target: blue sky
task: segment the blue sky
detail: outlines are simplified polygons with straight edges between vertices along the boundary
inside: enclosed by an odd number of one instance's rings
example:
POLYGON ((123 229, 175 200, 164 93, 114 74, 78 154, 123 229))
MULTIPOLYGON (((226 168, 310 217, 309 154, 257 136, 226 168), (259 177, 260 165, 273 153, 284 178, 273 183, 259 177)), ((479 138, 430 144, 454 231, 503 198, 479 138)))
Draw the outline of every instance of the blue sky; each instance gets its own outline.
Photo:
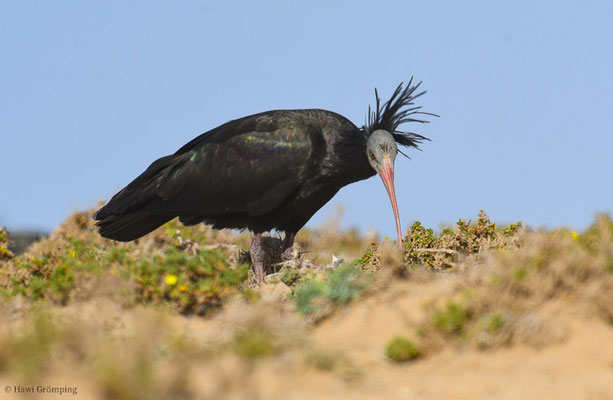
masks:
MULTIPOLYGON (((474 216, 481 207, 498 223, 521 220, 533 226, 569 226, 579 230, 587 226, 597 211, 612 211, 613 90, 612 1, 519 1, 509 2, 315 1, 301 2, 261 1, 151 1, 109 2, 0 0, 0 158, 0 224, 12 229, 53 229, 73 210, 87 209, 114 194, 158 157, 172 153, 193 137, 231 119, 266 110, 282 108, 325 108, 341 113, 361 126, 376 87, 387 98, 398 83, 414 75, 428 92, 420 101, 425 110, 442 115, 429 125, 406 126, 431 138, 421 152, 410 151, 411 160, 397 159, 396 186, 403 228, 416 219, 430 226, 474 216)), ((336 203, 345 206, 344 225, 376 230, 394 238, 394 220, 386 193, 378 177, 345 188, 309 222, 316 226, 334 214, 336 203)))

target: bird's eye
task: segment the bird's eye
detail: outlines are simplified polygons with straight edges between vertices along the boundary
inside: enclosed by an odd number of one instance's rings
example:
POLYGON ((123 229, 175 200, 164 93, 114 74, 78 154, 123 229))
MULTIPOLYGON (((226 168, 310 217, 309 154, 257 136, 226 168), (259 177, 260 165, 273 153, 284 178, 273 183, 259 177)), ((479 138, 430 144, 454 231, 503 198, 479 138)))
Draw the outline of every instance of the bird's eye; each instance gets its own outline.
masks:
POLYGON ((372 160, 375 160, 376 158, 373 152, 371 151, 370 150, 369 155, 372 160))

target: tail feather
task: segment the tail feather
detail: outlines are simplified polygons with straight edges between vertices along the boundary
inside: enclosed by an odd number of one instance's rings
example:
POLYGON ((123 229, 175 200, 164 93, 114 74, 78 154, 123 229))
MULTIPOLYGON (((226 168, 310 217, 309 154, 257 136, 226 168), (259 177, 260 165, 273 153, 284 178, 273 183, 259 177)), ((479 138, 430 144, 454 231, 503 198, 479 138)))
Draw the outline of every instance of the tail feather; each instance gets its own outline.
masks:
POLYGON ((148 211, 137 211, 118 215, 112 215, 100 220, 97 224, 99 227, 99 234, 104 237, 115 240, 125 242, 134 240, 151 232, 160 226, 174 218, 174 215, 162 214, 154 214, 148 211))
POLYGON ((160 200, 157 191, 157 179, 176 157, 174 155, 160 158, 150 165, 148 169, 112 198, 108 203, 94 214, 93 218, 98 221, 99 234, 104 237, 120 241, 130 241, 138 238, 154 230, 177 215, 161 212, 155 212, 152 206, 156 202, 160 200))

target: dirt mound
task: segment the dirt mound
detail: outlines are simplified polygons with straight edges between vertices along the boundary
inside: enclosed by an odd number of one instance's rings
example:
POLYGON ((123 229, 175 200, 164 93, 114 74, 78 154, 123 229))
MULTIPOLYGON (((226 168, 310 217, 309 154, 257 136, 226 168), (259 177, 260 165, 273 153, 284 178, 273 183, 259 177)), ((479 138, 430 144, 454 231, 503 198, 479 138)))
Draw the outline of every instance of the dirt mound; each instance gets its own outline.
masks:
MULTIPOLYGON (((322 268, 285 268, 263 286, 253 286, 241 275, 233 250, 248 245, 249 235, 212 231, 206 227, 186 228, 170 223, 141 241, 121 245, 98 237, 89 216, 76 214, 43 242, 37 244, 25 255, 2 262, 3 296, 0 330, 0 384, 26 386, 40 381, 78 387, 79 397, 96 399, 191 398, 227 398, 478 399, 507 398, 540 399, 613 398, 613 347, 606 345, 613 340, 613 220, 600 215, 588 230, 580 234, 564 230, 542 232, 511 226, 498 228, 482 213, 474 223, 460 221, 455 228, 436 233, 416 223, 407 233, 402 248, 388 241, 368 248, 372 238, 359 238, 359 257, 337 266, 311 261, 322 268), (198 305, 211 304, 216 299, 215 312, 196 312, 198 305), (206 315, 186 317, 180 313, 206 315)), ((343 251, 356 253, 353 233, 327 231, 328 247, 315 247, 318 233, 308 232, 298 244, 323 257, 343 251)))

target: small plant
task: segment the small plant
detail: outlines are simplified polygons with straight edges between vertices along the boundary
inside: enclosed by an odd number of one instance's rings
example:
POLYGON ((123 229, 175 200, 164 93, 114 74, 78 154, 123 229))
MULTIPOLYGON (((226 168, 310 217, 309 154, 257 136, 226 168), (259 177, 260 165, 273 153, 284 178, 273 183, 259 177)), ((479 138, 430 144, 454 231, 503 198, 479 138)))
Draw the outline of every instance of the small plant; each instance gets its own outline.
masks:
POLYGON ((293 295, 296 303, 297 310, 303 314, 310 314, 315 311, 316 308, 314 304, 314 300, 322 296, 325 290, 323 282, 316 280, 310 280, 300 284, 296 289, 293 295))
POLYGON ((487 330, 491 333, 493 333, 499 330, 503 327, 505 323, 505 319, 503 315, 499 313, 494 313, 489 316, 489 317, 487 325, 487 330))
POLYGON ((14 256, 12 252, 8 249, 8 234, 6 230, 2 227, 0 227, 0 261, 3 260, 9 260, 13 258, 14 256))
POLYGON ((516 234, 522 227, 522 223, 520 222, 518 222, 514 224, 511 224, 507 227, 502 229, 503 234, 508 236, 512 236, 516 234))
POLYGON ((607 260, 605 262, 605 270, 611 273, 613 273, 613 258, 607 258, 607 260))
POLYGON ((526 268, 522 267, 517 267, 513 272, 513 278, 515 282, 520 282, 524 280, 528 275, 528 271, 526 268))
POLYGON ((335 369, 339 363, 339 359, 341 358, 341 355, 336 353, 324 351, 320 349, 312 349, 307 355, 307 362, 312 365, 316 368, 325 371, 331 371, 335 369))
POLYGON ((458 302, 450 301, 447 304, 444 310, 437 311, 433 314, 431 322, 438 329, 446 333, 461 336, 465 335, 465 327, 472 317, 472 312, 467 308, 458 302))
POLYGON ((376 265, 378 260, 376 253, 377 247, 373 242, 367 251, 359 258, 354 260, 351 264, 359 266, 363 270, 367 270, 369 266, 377 267, 376 265))
POLYGON ((235 290, 237 286, 247 278, 248 266, 243 264, 233 267, 225 260, 225 255, 221 252, 202 249, 192 256, 188 256, 178 248, 172 246, 167 248, 164 256, 155 256, 150 259, 143 259, 123 270, 124 276, 137 284, 137 298, 144 302, 170 301, 178 306, 180 312, 202 314, 212 307, 217 307, 225 296, 235 290))
POLYGON ((432 246, 436 238, 432 229, 423 227, 420 221, 415 221, 411 227, 407 235, 408 242, 414 247, 423 248, 428 248, 432 246))
POLYGON ((374 255, 371 251, 364 253, 364 255, 360 258, 355 260, 354 263, 358 265, 367 265, 374 255))
POLYGON ((370 275, 362 270, 359 266, 344 264, 332 270, 328 271, 322 279, 315 278, 299 284, 293 294, 296 304, 297 309, 304 314, 310 314, 316 310, 315 302, 336 306, 345 304, 358 296, 370 285, 370 275))
POLYGON ((234 336, 233 345, 234 350, 240 355, 249 359, 254 359, 269 356, 274 354, 279 350, 278 346, 275 342, 275 338, 273 334, 267 330, 260 327, 250 327, 250 328, 238 331, 234 336))
POLYGON ((483 249, 497 248, 504 248, 514 241, 513 237, 522 226, 520 222, 505 228, 497 228, 495 222, 493 224, 482 209, 478 215, 476 223, 462 219, 458 220, 454 229, 448 227, 444 228, 440 234, 436 235, 431 228, 426 228, 419 222, 415 222, 408 231, 403 241, 403 246, 405 250, 405 263, 409 266, 423 265, 427 268, 442 270, 454 266, 460 256, 478 253, 483 249))
POLYGON ((302 273, 298 270, 293 268, 283 267, 283 268, 280 273, 280 280, 285 284, 290 287, 295 286, 302 277, 302 273))
POLYGON ((347 381, 353 380, 361 375, 361 371, 354 366, 348 358, 341 351, 331 351, 318 348, 310 348, 307 353, 305 360, 307 364, 319 370, 334 373, 341 377, 347 381))
POLYGON ((419 356, 419 352, 413 343, 409 339, 402 336, 396 336, 387 343, 385 347, 385 354, 388 359, 396 363, 409 361, 415 359, 419 356))
POLYGON ((328 273, 326 281, 327 286, 324 295, 335 304, 340 305, 344 304, 356 297, 365 289, 369 283, 365 273, 362 270, 351 265, 342 265, 328 273))

